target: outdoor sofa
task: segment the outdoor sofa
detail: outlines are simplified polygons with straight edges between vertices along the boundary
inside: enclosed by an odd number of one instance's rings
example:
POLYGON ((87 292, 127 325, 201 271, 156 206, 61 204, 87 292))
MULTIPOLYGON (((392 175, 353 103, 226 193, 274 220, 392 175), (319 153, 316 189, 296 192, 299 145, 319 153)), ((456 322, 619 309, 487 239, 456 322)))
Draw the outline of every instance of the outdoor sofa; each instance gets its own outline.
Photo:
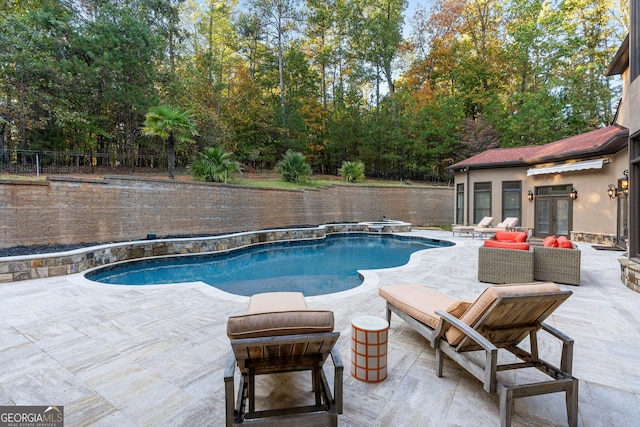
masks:
POLYGON ((573 285, 580 285, 581 265, 581 252, 574 243, 563 236, 557 238, 554 236, 550 236, 541 242, 532 242, 532 246, 534 258, 534 279, 542 281, 552 281, 558 283, 573 285))
POLYGON ((498 284, 515 283, 526 283, 534 281, 534 254, 530 249, 529 243, 527 241, 528 233, 524 232, 515 232, 497 231, 492 238, 484 241, 483 246, 479 247, 478 262, 478 280, 482 282, 498 284))

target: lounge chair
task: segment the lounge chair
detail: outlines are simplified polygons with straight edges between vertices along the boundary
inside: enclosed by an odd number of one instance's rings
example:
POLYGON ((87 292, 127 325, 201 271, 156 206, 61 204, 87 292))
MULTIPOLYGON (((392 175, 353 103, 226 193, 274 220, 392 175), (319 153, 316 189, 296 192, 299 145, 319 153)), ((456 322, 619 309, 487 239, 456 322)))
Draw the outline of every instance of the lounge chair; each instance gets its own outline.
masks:
POLYGON ((497 224, 496 227, 475 227, 473 233, 473 237, 474 239, 477 233, 481 238, 492 235, 499 231, 511 231, 515 228, 519 221, 519 218, 513 217, 506 217, 503 221, 497 224))
POLYGON ((391 312, 395 313, 429 341, 436 353, 436 375, 441 378, 443 370, 443 354, 448 356, 483 383, 483 388, 490 393, 499 393, 501 426, 511 426, 514 398, 565 391, 568 421, 570 426, 577 426, 578 410, 578 380, 572 376, 573 339, 542 322, 573 293, 569 291, 562 291, 553 283, 531 283, 526 284, 494 286, 488 288, 473 302, 457 301, 421 285, 392 285, 379 288, 379 293, 386 301, 387 321, 391 319, 391 312), (541 359, 539 354, 538 333, 541 329, 563 343, 559 368, 541 359), (551 380, 512 384, 507 382, 504 373, 498 379, 498 373, 523 368, 536 368, 551 380), (499 353, 509 353, 522 361, 517 363, 498 363, 499 353), (517 346, 528 337, 529 351, 517 346))
POLYGON ((455 236, 456 231, 460 237, 463 233, 467 234, 471 234, 473 237, 474 229, 477 227, 482 227, 482 228, 491 226, 493 221, 493 217, 488 216, 483 218, 478 224, 474 225, 466 225, 452 224, 452 235, 455 236))
POLYGON ((342 412, 343 364, 336 345, 340 332, 333 332, 334 322, 333 311, 307 309, 302 292, 276 292, 255 295, 251 297, 247 314, 228 317, 227 333, 231 341, 231 348, 228 354, 224 377, 225 389, 226 427, 241 426, 245 422, 250 425, 271 426, 299 425, 312 426, 337 426, 338 414, 342 412), (315 404, 263 410, 256 410, 255 376, 297 371, 310 371, 315 404), (334 389, 332 394, 322 366, 330 353, 334 367, 334 389), (237 364, 241 375, 236 404, 234 408, 234 372, 237 364))

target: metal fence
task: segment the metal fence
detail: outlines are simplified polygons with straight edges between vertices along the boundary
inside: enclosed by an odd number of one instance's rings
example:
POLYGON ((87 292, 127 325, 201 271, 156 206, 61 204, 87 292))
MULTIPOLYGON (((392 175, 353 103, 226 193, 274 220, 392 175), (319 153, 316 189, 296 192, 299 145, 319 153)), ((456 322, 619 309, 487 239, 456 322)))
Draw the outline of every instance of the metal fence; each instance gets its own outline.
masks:
POLYGON ((97 174, 126 172, 153 173, 167 171, 167 160, 156 156, 147 156, 141 155, 129 156, 100 153, 67 152, 53 151, 19 150, 4 149, 0 151, 0 173, 20 175, 59 174, 97 174))

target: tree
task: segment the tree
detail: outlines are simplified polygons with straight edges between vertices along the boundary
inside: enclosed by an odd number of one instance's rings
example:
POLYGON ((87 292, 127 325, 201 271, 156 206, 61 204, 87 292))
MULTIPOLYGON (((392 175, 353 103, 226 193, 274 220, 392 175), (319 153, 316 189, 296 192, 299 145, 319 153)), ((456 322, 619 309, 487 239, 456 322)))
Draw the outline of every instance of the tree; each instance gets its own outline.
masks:
POLYGON ((199 154, 193 161, 191 165, 192 174, 196 180, 211 182, 220 182, 227 183, 232 174, 241 172, 241 168, 239 162, 232 160, 232 153, 227 152, 218 147, 213 148, 207 147, 204 152, 199 154))
POLYGON ((186 110, 174 109, 168 106, 156 106, 150 108, 149 112, 145 115, 146 119, 142 134, 150 136, 157 136, 166 140, 167 146, 168 168, 168 176, 171 180, 175 178, 175 142, 193 142, 193 137, 197 135, 195 124, 192 119, 190 110, 186 110))
POLYGON ((360 180, 364 178, 365 166, 363 162, 359 161, 344 161, 341 167, 338 171, 339 175, 345 179, 345 182, 355 182, 360 180))
POLYGON ((295 29, 295 21, 297 18, 297 0, 253 0, 253 7, 257 14, 264 23, 264 27, 272 30, 269 34, 276 49, 278 60, 280 99, 280 105, 282 117, 282 124, 285 125, 286 109, 284 71, 285 66, 284 61, 287 34, 295 29))
POLYGON ((299 184, 300 179, 311 174, 311 167, 306 162, 305 156, 299 152, 295 152, 292 150, 288 150, 283 156, 276 166, 276 169, 281 175, 285 181, 291 181, 299 184))

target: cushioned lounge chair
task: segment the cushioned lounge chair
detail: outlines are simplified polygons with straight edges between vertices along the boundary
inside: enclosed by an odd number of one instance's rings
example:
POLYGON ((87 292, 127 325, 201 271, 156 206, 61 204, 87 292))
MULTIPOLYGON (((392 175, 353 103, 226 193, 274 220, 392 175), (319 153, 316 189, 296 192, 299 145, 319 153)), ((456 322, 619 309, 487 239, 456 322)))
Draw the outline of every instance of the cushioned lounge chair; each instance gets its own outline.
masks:
POLYGON ((468 225, 468 226, 456 224, 452 225, 452 235, 455 236, 456 231, 460 237, 462 233, 471 234, 473 237, 474 230, 476 227, 480 227, 484 228, 487 227, 491 227, 493 221, 493 217, 488 216, 483 218, 478 224, 474 225, 468 225))
POLYGON ((473 302, 457 301, 421 285, 393 285, 379 288, 379 293, 386 300, 387 320, 391 319, 391 312, 395 313, 429 341, 436 353, 436 374, 440 377, 443 371, 443 354, 449 357, 483 383, 484 388, 487 392, 500 394, 500 417, 502 426, 511 426, 514 398, 565 391, 568 421, 570 426, 577 426, 578 402, 578 380, 572 376, 573 339, 542 322, 573 293, 562 291, 553 283, 530 283, 526 284, 495 286, 489 287, 473 302), (562 351, 559 368, 541 359, 539 352, 538 334, 542 330, 562 342, 562 351), (500 372, 533 367, 548 376, 549 380, 513 384, 500 372), (511 354, 521 361, 517 363, 498 363, 499 352, 511 354), (528 351, 519 346, 527 337, 529 342, 528 351), (478 352, 484 357, 477 358, 478 352))
POLYGON ((252 425, 275 426, 303 425, 308 426, 337 426, 338 413, 342 413, 343 399, 343 364, 336 345, 339 336, 339 332, 333 332, 334 320, 332 311, 308 310, 302 293, 292 292, 275 292, 251 296, 248 312, 243 315, 228 317, 227 333, 231 341, 231 348, 228 354, 224 377, 225 387, 226 426, 240 426, 244 423, 252 425), (255 376, 260 375, 310 370, 315 404, 274 409, 256 410, 255 376), (330 354, 334 365, 334 388, 332 394, 322 366, 330 354), (241 375, 236 404, 234 408, 234 372, 237 364, 241 375))
POLYGON ((473 233, 473 237, 474 239, 476 234, 481 238, 490 236, 494 234, 499 231, 510 231, 514 229, 517 225, 519 221, 519 218, 513 217, 506 217, 503 221, 497 224, 496 227, 475 227, 473 233))

